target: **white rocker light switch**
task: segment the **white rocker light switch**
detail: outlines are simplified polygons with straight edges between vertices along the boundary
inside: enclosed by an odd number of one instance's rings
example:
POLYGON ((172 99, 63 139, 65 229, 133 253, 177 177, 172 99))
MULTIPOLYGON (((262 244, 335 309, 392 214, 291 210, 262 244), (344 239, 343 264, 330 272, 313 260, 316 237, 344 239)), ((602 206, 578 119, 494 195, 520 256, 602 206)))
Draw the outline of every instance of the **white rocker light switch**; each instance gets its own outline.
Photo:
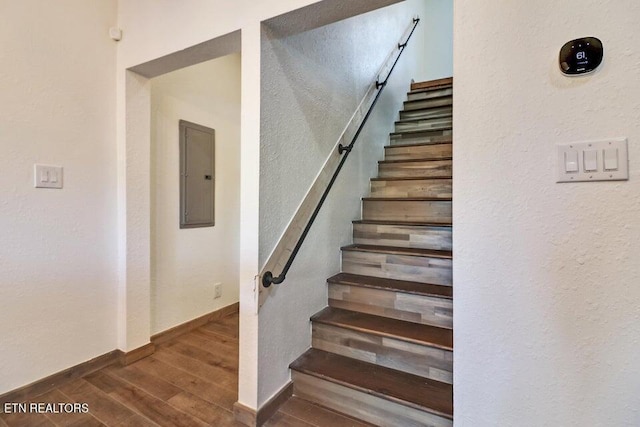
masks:
POLYGON ((569 173, 574 173, 579 171, 578 156, 578 152, 576 151, 569 151, 565 153, 565 171, 569 173))
POLYGON ((604 171, 614 171, 618 169, 618 148, 610 148, 604 150, 604 171))
POLYGON ((597 157, 598 152, 595 150, 585 150, 584 153, 584 170, 588 172, 596 172, 598 169, 598 155, 597 157))

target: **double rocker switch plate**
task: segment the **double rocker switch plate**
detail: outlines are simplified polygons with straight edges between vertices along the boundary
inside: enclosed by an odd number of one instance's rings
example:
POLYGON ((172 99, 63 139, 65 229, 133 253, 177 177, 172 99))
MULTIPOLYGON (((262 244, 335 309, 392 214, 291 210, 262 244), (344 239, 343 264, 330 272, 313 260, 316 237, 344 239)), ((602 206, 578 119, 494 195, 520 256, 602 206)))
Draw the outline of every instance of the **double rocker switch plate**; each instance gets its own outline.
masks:
POLYGON ((59 189, 63 188, 63 168, 60 166, 53 166, 36 164, 34 167, 34 184, 35 188, 48 188, 59 189))
POLYGON ((603 141, 570 143, 558 145, 558 182, 599 181, 628 180, 628 151, 626 139, 614 139, 603 141))

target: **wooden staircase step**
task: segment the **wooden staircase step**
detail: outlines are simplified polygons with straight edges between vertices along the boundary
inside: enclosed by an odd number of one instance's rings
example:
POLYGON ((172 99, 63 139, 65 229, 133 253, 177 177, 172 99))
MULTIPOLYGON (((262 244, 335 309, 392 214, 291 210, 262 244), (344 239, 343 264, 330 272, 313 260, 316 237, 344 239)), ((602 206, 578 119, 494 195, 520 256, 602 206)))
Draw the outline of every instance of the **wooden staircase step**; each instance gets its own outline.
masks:
POLYGON ((387 160, 382 160, 378 161, 378 165, 385 164, 406 164, 414 162, 429 162, 433 161, 452 160, 451 156, 446 157, 436 158, 411 158, 407 159, 387 160))
POLYGON ((414 323, 431 325, 451 329, 453 324, 452 288, 447 286, 377 277, 346 273, 341 273, 328 279, 329 306, 333 307, 370 314, 387 318, 402 320, 414 323))
POLYGON ((374 245, 425 249, 436 250, 446 250, 450 251, 452 248, 452 227, 449 225, 419 225, 387 224, 353 223, 353 243, 359 245, 374 245))
POLYGON ((415 178, 398 180, 396 179, 380 179, 372 180, 370 184, 370 196, 379 198, 390 197, 403 197, 407 198, 416 197, 447 198, 451 198, 452 194, 452 179, 415 178))
POLYGON ((451 330, 433 326, 392 319, 374 315, 328 307, 312 317, 312 346, 317 349, 349 357, 443 382, 452 383, 453 335, 451 330))
POLYGON ((430 136, 440 136, 451 135, 452 127, 447 128, 440 131, 434 131, 430 130, 422 131, 412 131, 394 132, 390 133, 390 137, 392 138, 396 137, 400 139, 407 139, 413 135, 423 135, 427 137, 430 136), (445 131, 449 131, 449 133, 442 133, 445 131))
POLYGON ((427 90, 441 86, 449 85, 453 85, 453 77, 444 78, 427 81, 419 82, 415 82, 411 83, 411 91, 423 90, 427 90))
POLYGON ((440 121, 444 121, 446 120, 451 121, 452 117, 452 112, 446 114, 442 113, 435 115, 435 114, 431 117, 424 117, 426 118, 421 117, 401 118, 395 121, 394 124, 415 123, 421 121, 430 121, 435 122, 440 121))
POLYGON ((418 110, 428 108, 435 108, 439 107, 452 106, 453 102, 453 99, 451 95, 447 95, 443 96, 426 99, 422 99, 409 101, 404 101, 403 106, 404 111, 418 110))
POLYGON ((370 179, 370 181, 386 181, 390 182, 403 181, 428 180, 451 180, 453 176, 449 175, 443 175, 441 176, 430 176, 426 178, 407 176, 409 177, 375 177, 370 179))
POLYGON ((436 158, 443 159, 452 159, 453 147, 452 142, 440 142, 438 143, 403 145, 393 145, 385 147, 385 161, 400 160, 411 160, 416 158, 421 159, 432 159, 436 158))
POLYGON ((428 426, 442 427, 452 426, 453 412, 453 390, 451 385, 394 369, 311 348, 290 365, 294 382, 294 395, 337 411, 351 415, 377 425, 428 426))
POLYGON ((423 119, 445 117, 452 117, 453 113, 453 106, 445 106, 443 107, 439 107, 419 109, 412 110, 406 111, 400 111, 399 116, 400 120, 415 119, 423 119))
POLYGON ((354 224, 368 224, 387 225, 410 226, 414 225, 417 226, 428 226, 437 227, 452 226, 452 222, 444 223, 439 223, 419 221, 398 221, 376 220, 355 220, 351 222, 354 224))
POLYGON ((390 145, 385 146, 384 149, 389 150, 396 148, 406 148, 428 146, 432 145, 449 144, 453 143, 451 136, 447 135, 448 136, 443 136, 442 140, 429 141, 425 142, 398 143, 390 145))
POLYGON ((452 160, 444 158, 442 159, 417 159, 385 161, 379 162, 378 171, 378 178, 428 178, 435 177, 452 176, 452 160))
POLYGON ((419 248, 405 248, 389 246, 369 245, 353 244, 351 245, 344 246, 340 249, 343 251, 351 251, 366 252, 381 253, 399 255, 422 257, 426 257, 446 259, 453 259, 452 251, 445 251, 431 250, 419 248))
POLYGON ((327 307, 311 318, 312 322, 320 323, 355 330, 369 334, 438 348, 449 351, 453 351, 453 334, 451 330, 428 325, 419 324, 363 313, 329 307, 327 307))
POLYGON ((364 201, 369 201, 394 202, 451 202, 453 198, 449 197, 365 197, 361 199, 364 201))
POLYGON ((450 251, 436 251, 412 248, 403 248, 367 245, 350 245, 342 248, 342 272, 400 280, 431 283, 441 285, 452 286, 452 255, 450 251))
POLYGON ((448 299, 452 299, 452 288, 448 286, 438 285, 433 284, 391 279, 345 273, 343 272, 335 275, 327 280, 329 284, 334 284, 348 286, 353 286, 376 289, 387 291, 398 292, 423 296, 427 296, 448 299))
POLYGON ((362 204, 362 219, 367 220, 398 221, 426 222, 447 224, 451 222, 452 212, 452 200, 445 198, 364 198, 362 204))
POLYGON ((438 91, 444 89, 448 89, 453 88, 453 84, 449 82, 444 82, 440 84, 435 84, 432 86, 414 89, 410 89, 407 93, 407 96, 414 94, 426 92, 438 91))
POLYGON ((451 141, 452 137, 452 129, 441 129, 443 130, 431 131, 410 131, 390 134, 390 145, 402 144, 431 143, 438 142, 451 141))
POLYGON ((354 286, 411 294, 422 296, 427 296, 448 299, 452 299, 452 288, 448 286, 437 285, 426 283, 398 280, 344 273, 339 273, 328 279, 328 283, 332 284, 354 286))
POLYGON ((407 99, 411 101, 412 100, 427 99, 442 96, 449 96, 453 95, 453 89, 452 85, 443 85, 427 89, 423 89, 419 90, 411 91, 407 93, 407 99))
POLYGON ((448 129, 452 127, 452 117, 443 117, 441 118, 411 119, 396 121, 395 124, 395 132, 418 131, 437 130, 448 129))

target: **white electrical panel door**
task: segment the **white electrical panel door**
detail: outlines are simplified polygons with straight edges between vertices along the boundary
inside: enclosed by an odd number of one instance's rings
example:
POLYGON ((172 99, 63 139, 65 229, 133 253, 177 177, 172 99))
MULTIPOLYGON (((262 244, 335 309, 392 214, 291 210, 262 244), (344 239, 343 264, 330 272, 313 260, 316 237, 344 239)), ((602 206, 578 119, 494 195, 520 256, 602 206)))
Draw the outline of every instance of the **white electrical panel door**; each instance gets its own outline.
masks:
POLYGON ((601 141, 568 143, 557 145, 558 162, 557 167, 558 178, 557 182, 613 181, 629 179, 628 166, 628 145, 626 139, 613 139, 601 141))
POLYGON ((181 185, 180 228, 208 227, 214 225, 215 203, 215 178, 214 173, 215 151, 215 130, 184 121, 180 121, 180 139, 181 185))

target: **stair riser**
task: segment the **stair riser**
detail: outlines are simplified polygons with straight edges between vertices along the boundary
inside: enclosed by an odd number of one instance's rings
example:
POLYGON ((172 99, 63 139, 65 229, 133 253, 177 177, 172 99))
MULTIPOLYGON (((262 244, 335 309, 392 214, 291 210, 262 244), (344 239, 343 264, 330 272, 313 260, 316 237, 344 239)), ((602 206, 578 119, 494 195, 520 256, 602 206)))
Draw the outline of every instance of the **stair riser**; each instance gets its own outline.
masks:
POLYGON ((409 92, 407 96, 407 100, 410 101, 428 99, 436 97, 447 96, 451 96, 453 93, 453 87, 444 87, 446 88, 441 88, 427 91, 423 91, 409 92))
POLYGON ((452 184, 450 179, 417 179, 419 180, 379 181, 371 181, 371 197, 452 197, 452 184))
POLYGON ((401 132, 418 131, 441 130, 451 128, 452 126, 452 118, 440 118, 436 119, 428 119, 416 121, 408 122, 397 122, 395 125, 395 132, 397 133, 401 132))
POLYGON ((451 299, 412 294, 373 288, 330 283, 328 288, 329 296, 329 305, 333 307, 396 319, 452 329, 453 321, 452 315, 453 309, 451 299))
POLYGON ((363 203, 362 215, 364 220, 391 221, 415 222, 443 223, 447 224, 451 223, 452 213, 452 201, 407 201, 399 200, 395 201, 373 200, 364 200, 363 203))
POLYGON ((385 160, 396 160, 425 159, 448 157, 452 157, 452 144, 446 144, 419 145, 415 146, 396 146, 398 147, 389 146, 385 148, 385 160))
POLYGON ((452 259, 444 259, 421 256, 412 256, 360 251, 342 250, 342 272, 377 277, 428 283, 440 285, 451 286, 452 282, 452 259))
POLYGON ((391 134, 390 139, 390 143, 393 147, 394 144, 425 144, 432 143, 451 142, 452 136, 452 130, 444 130, 442 131, 430 131, 415 133, 391 134))
POLYGON ((442 107, 447 106, 452 106, 452 102, 453 100, 451 96, 447 96, 449 97, 429 99, 414 101, 409 101, 404 103, 404 111, 416 110, 428 108, 442 107))
POLYGON ((353 389, 328 381, 292 370, 292 379, 294 383, 294 395, 338 412, 343 413, 379 426, 390 427, 402 426, 407 427, 452 427, 453 423, 451 420, 407 406, 353 389))
POLYGON ((432 118, 451 117, 453 113, 453 108, 445 106, 445 107, 434 108, 419 110, 400 111, 400 120, 409 119, 425 119, 432 118))
POLYGON ((378 175, 379 178, 407 178, 452 176, 452 160, 439 160, 437 161, 409 162, 389 163, 383 163, 379 164, 378 175))
POLYGON ((414 91, 426 89, 435 89, 437 88, 453 86, 453 77, 448 77, 446 78, 438 79, 429 81, 419 82, 412 82, 410 87, 410 91, 414 91))
POLYGON ((358 244, 399 247, 408 248, 417 248, 435 250, 452 250, 452 227, 405 226, 391 225, 361 224, 354 224, 353 229, 353 243, 358 244))
POLYGON ((314 323, 312 327, 312 346, 315 348, 402 371, 447 383, 452 384, 453 355, 451 351, 404 341, 392 338, 379 336, 330 325, 314 323))

